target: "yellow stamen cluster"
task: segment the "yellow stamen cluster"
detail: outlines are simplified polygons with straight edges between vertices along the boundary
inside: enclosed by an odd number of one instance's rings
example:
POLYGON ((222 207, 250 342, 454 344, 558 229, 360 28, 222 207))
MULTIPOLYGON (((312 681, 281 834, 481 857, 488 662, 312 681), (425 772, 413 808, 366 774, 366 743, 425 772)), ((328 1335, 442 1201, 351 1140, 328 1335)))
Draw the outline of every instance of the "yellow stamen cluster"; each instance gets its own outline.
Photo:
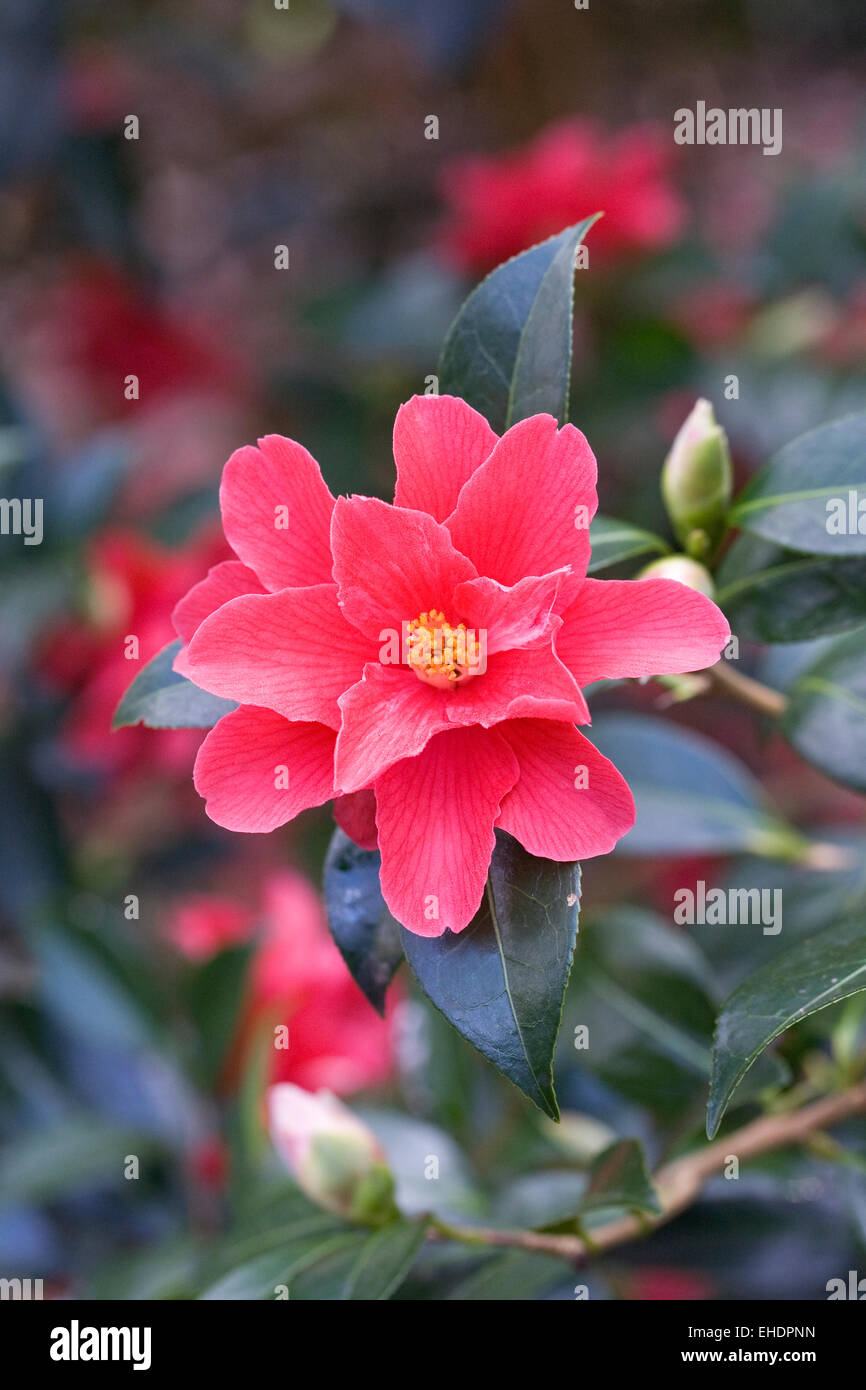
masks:
POLYGON ((409 622, 407 626, 409 664, 419 678, 440 688, 452 688, 462 681, 471 679, 479 662, 478 644, 474 634, 469 634, 463 621, 453 627, 442 611, 431 608, 409 622))

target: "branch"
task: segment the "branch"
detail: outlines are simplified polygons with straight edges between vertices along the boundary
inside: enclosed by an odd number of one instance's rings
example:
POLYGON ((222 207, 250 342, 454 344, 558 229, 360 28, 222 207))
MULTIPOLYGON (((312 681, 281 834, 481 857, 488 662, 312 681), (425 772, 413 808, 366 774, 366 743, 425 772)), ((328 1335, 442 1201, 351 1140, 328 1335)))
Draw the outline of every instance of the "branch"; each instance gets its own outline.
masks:
POLYGON ((729 661, 723 659, 702 673, 721 692, 736 699, 763 714, 778 718, 783 715, 789 703, 786 696, 754 679, 733 670, 729 661))
POLYGON ((645 1235, 672 1219, 695 1201, 706 1181, 720 1173, 729 1154, 745 1160, 808 1140, 814 1135, 866 1109, 866 1082, 790 1113, 764 1116, 695 1152, 683 1156, 661 1167, 653 1178, 663 1211, 658 1216, 630 1215, 596 1228, 587 1239, 574 1235, 477 1227, 458 1227, 434 1220, 429 1233, 433 1239, 453 1239, 469 1244, 517 1248, 556 1255, 572 1260, 581 1260, 645 1235))

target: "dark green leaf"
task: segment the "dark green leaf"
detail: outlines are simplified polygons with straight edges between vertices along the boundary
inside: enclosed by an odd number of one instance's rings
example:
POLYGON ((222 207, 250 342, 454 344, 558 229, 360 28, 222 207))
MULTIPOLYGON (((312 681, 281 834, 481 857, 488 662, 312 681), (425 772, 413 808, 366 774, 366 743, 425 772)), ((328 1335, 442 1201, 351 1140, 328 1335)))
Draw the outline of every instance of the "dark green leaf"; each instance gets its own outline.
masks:
MULTIPOLYGON (((199 1297, 206 1301, 259 1301, 277 1298, 280 1286, 286 1286, 290 1299, 299 1296, 295 1282, 331 1260, 336 1255, 353 1260, 366 1237, 356 1231, 344 1230, 324 1237, 320 1233, 288 1241, 282 1248, 257 1255, 222 1277, 199 1297)), ((330 1297, 339 1296, 335 1291, 330 1297)))
MULTIPOLYGON (((571 1055, 624 1097, 673 1119, 692 1105, 709 1077, 711 1035, 717 1009, 718 992, 712 968, 690 934, 672 926, 654 913, 634 907, 621 907, 590 923, 583 929, 575 985, 569 1004, 568 1024, 585 1027, 584 1044, 571 1055)), ((760 1089, 779 1084, 785 1073, 775 1059, 769 1059, 752 1081, 760 1089)), ((747 1099, 745 1090, 737 1099, 747 1099)))
POLYGON ((237 707, 235 703, 202 690, 187 678, 172 671, 172 663, 181 645, 179 638, 159 652, 137 675, 121 700, 114 717, 113 727, 118 728, 141 723, 153 728, 211 727, 225 714, 237 707))
POLYGON ((819 657, 831 649, 837 639, 838 633, 827 637, 819 637, 800 642, 793 642, 768 646, 761 655, 756 671, 757 678, 773 689, 787 694, 800 676, 818 661, 819 657))
POLYGON ((511 1251, 503 1255, 495 1255, 485 1261, 480 1268, 459 1283, 447 1296, 448 1301, 535 1301, 558 1285, 569 1285, 577 1282, 573 1267, 568 1261, 552 1256, 522 1251, 511 1251))
POLYGON ((713 1138, 739 1081, 764 1049, 787 1028, 809 1015, 866 988, 866 922, 861 916, 841 923, 803 941, 751 974, 726 1001, 717 1020, 707 1120, 707 1134, 713 1138))
POLYGON ((674 1115, 694 1101, 709 1075, 711 1034, 716 1011, 715 989, 708 965, 687 934, 672 927, 653 912, 625 906, 588 923, 581 932, 581 948, 575 972, 575 988, 569 1002, 568 1024, 587 1029, 569 1055, 627 1098, 665 1114, 674 1115))
POLYGON ((603 1151, 591 1164, 589 1184, 581 1200, 579 1214, 610 1212, 613 1208, 659 1215, 662 1210, 658 1195, 648 1174, 643 1150, 637 1139, 620 1140, 603 1151))
POLYGON ((593 518, 590 529, 591 555, 587 573, 592 574, 632 558, 648 553, 665 554, 669 552, 669 547, 661 538, 649 532, 609 517, 597 515, 593 518))
POLYGON ((803 554, 772 545, 758 537, 743 533, 731 547, 717 573, 716 600, 725 612, 740 639, 774 643, 798 642, 839 632, 866 622, 866 557, 840 558, 803 554))
POLYGON ((293 1270, 291 1275, 290 1294, 292 1301, 337 1301, 342 1298, 344 1289, 367 1238, 365 1234, 355 1231, 341 1238, 335 1237, 330 1249, 321 1249, 300 1268, 293 1270))
POLYGON ((439 368, 440 391, 464 397, 500 433, 527 416, 547 411, 563 423, 567 420, 572 344, 572 308, 575 255, 585 235, 600 214, 596 214, 499 266, 477 287, 460 310, 446 337, 439 368))
POLYGON ((331 931, 350 972, 363 993, 380 1014, 384 1014, 386 990, 404 957, 399 928, 384 903, 379 884, 380 856, 378 852, 362 850, 338 827, 331 840, 324 868, 324 899, 331 931))
POLYGON ((403 930, 405 954, 427 995, 456 1028, 547 1114, 558 1119, 559 1112, 553 1086, 552 1058, 577 934, 580 882, 578 866, 555 863, 530 856, 514 839, 499 833, 483 904, 473 920, 459 935, 447 931, 438 938, 423 938, 403 930))
POLYGON ((0 661, 7 672, 28 655, 32 644, 46 626, 68 607, 70 592, 75 581, 74 571, 66 558, 49 554, 43 559, 4 567, 0 589, 0 661))
POLYGON ((549 1169, 521 1174, 498 1195, 495 1210, 496 1224, 506 1228, 542 1230, 574 1223, 580 1208, 580 1204, 587 1187, 587 1176, 585 1172, 570 1170, 549 1169))
POLYGON ((385 1225, 369 1237, 351 1271, 343 1292, 343 1298, 349 1300, 380 1301, 390 1299, 406 1278, 424 1241, 428 1221, 423 1217, 413 1222, 399 1221, 385 1225))
POLYGON ((758 781, 729 752, 704 736, 662 718, 625 714, 598 716, 589 732, 600 750, 613 761, 630 786, 637 808, 636 825, 618 845, 618 851, 628 855, 674 855, 744 851, 783 855, 804 842, 767 808, 758 781))
POLYGON ((200 1282, 200 1246, 194 1236, 187 1234, 183 1236, 171 1235, 153 1245, 124 1252, 100 1263, 84 1286, 81 1296, 88 1301, 112 1301, 135 1302, 174 1301, 194 1299, 200 1282))
POLYGON ((190 980, 188 991, 189 1008, 199 1041, 201 1073, 204 1084, 209 1086, 216 1080, 225 1058, 228 1047, 235 1034, 246 983, 250 952, 248 947, 242 946, 221 951, 195 970, 190 980))
POLYGON ((67 871, 57 803, 37 781, 22 756, 31 752, 17 737, 15 745, 0 749, 0 905, 4 915, 24 920, 43 908, 50 895, 57 891, 67 871))
POLYGON ((143 1160, 151 1156, 158 1147, 153 1137, 109 1124, 95 1115, 74 1115, 48 1127, 17 1134, 14 1141, 6 1146, 0 1164, 0 1188, 5 1202, 26 1203, 55 1200, 61 1196, 97 1186, 111 1186, 118 1189, 125 1184, 124 1167, 126 1156, 132 1154, 143 1160))
POLYGON ((142 1003, 85 939, 52 927, 42 926, 31 937, 40 968, 39 991, 42 1004, 73 1033, 113 1047, 143 1048, 155 1043, 157 1035, 153 1020, 148 1015, 142 1003))
POLYGON ((850 491, 866 502, 866 412, 831 422, 797 438, 780 450, 742 492, 730 512, 730 524, 752 531, 777 544, 797 551, 836 556, 866 554, 866 515, 862 532, 856 524, 841 534, 832 534, 828 527, 828 501, 841 498, 847 508, 850 491))
POLYGON ((841 865, 832 871, 795 864, 783 864, 749 856, 733 860, 720 885, 744 893, 766 895, 759 925, 751 913, 737 915, 753 918, 723 924, 696 923, 688 929, 689 938, 703 949, 728 994, 747 976, 800 941, 866 906, 866 841, 853 826, 830 832, 822 826, 822 841, 839 846, 841 865))
POLYGON ((826 773, 847 785, 862 791, 866 790, 866 627, 862 627, 837 640, 794 683, 790 690, 788 707, 781 720, 782 732, 802 756, 826 773))
POLYGON ((658 1215, 660 1207, 655 1189, 648 1175, 642 1148, 637 1140, 621 1140, 609 1145, 593 1159, 588 1173, 556 1169, 524 1174, 508 1188, 497 1205, 496 1216, 501 1225, 540 1230, 560 1227, 591 1226, 629 1212, 640 1211, 658 1215))

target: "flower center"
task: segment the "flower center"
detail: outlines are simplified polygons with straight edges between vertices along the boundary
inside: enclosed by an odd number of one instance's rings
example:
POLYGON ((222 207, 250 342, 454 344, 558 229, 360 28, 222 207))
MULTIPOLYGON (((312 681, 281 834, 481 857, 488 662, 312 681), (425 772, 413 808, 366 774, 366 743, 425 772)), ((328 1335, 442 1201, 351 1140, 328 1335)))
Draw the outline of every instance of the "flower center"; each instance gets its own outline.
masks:
POLYGON ((453 626, 441 610, 429 609, 406 624, 409 666, 420 679, 440 689, 450 689, 473 678, 481 668, 482 655, 476 634, 468 630, 463 622, 453 626))

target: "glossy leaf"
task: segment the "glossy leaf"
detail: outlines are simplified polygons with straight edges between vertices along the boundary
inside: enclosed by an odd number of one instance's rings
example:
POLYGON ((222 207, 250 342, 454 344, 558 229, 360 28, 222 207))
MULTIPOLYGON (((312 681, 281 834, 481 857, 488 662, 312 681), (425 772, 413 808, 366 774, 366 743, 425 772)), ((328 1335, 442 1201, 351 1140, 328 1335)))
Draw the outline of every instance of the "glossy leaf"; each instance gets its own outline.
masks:
POLYGON ((193 971, 187 991, 188 1006, 198 1042, 201 1075, 205 1085, 212 1085, 217 1078, 236 1030, 246 988, 250 951, 246 945, 220 951, 193 971))
MULTIPOLYGON (((644 908, 621 907, 588 924, 582 935, 577 986, 569 1005, 569 1023, 585 1026, 591 1046, 572 1054, 615 1091, 637 1104, 673 1119, 691 1108, 709 1078, 712 1034, 719 998, 713 970, 691 935, 644 908)), ((769 1058, 754 1079, 761 1088, 779 1083, 783 1070, 769 1058)), ((745 1100, 750 1092, 747 1086, 739 1098, 745 1100)))
POLYGON ((782 731, 799 753, 823 771, 845 784, 862 791, 866 789, 866 626, 841 637, 795 680, 790 690, 788 707, 781 721, 782 731))
POLYGON ((748 856, 731 861, 718 885, 724 889, 750 895, 752 901, 761 901, 760 923, 755 921, 755 912, 737 913, 739 921, 720 924, 700 923, 688 927, 689 937, 704 951, 727 994, 758 968, 788 951, 795 942, 810 936, 866 905, 866 844, 862 832, 851 826, 839 829, 822 828, 821 841, 839 846, 840 866, 832 871, 800 864, 785 864, 748 856))
POLYGON ((659 1215, 662 1210, 658 1195, 648 1174, 645 1157, 638 1140, 626 1139, 617 1142, 603 1151, 591 1164, 589 1182, 581 1201, 578 1215, 607 1212, 617 1209, 659 1215))
POLYGON ((592 520, 590 528, 591 556, 587 572, 592 574, 635 557, 650 553, 661 555, 669 552, 669 547, 661 538, 649 532, 609 517, 597 515, 592 520))
POLYGON ((661 1113, 674 1115, 694 1101, 709 1076, 711 1037, 717 1002, 709 967, 686 933, 672 928, 657 914, 639 908, 620 908, 592 921, 583 929, 575 990, 569 1001, 568 1024, 586 1028, 589 1047, 578 1047, 569 1054, 624 1097, 661 1113))
POLYGON ((785 1030, 809 1015, 866 988, 866 920, 860 914, 803 941, 748 976, 726 1001, 717 1020, 706 1130, 710 1138, 716 1133, 735 1088, 759 1055, 785 1030))
POLYGON ((555 863, 530 856, 514 839, 499 833, 483 905, 471 923, 459 934, 448 932, 437 938, 424 938, 402 931, 406 956, 427 995, 459 1032, 554 1120, 559 1114, 553 1083, 552 1060, 577 933, 580 885, 579 866, 555 863))
POLYGON ((182 644, 178 639, 159 652, 137 675, 121 700, 114 717, 113 728, 141 724, 154 728, 176 728, 183 727, 210 728, 225 714, 237 707, 235 703, 202 690, 187 678, 172 670, 172 663, 182 644))
POLYGON ((563 423, 567 420, 571 364, 574 272, 577 249, 599 214, 595 214, 511 259, 493 271, 468 298, 455 319, 446 338, 439 366, 439 390, 462 397, 485 416, 498 434, 525 417, 546 411, 563 423))
POLYGON ((351 974, 366 997, 380 1014, 384 1014, 386 991, 404 956, 399 927, 384 904, 379 884, 380 854, 360 848, 338 827, 331 840, 324 868, 324 899, 331 932, 351 974))
POLYGON ((495 1209, 495 1223, 504 1227, 541 1230, 574 1224, 579 1211, 581 1200, 588 1186, 587 1173, 571 1169, 545 1169, 522 1174, 514 1180, 499 1194, 495 1209))
POLYGON ((860 531, 856 516, 857 498, 866 502, 866 411, 824 424, 792 441, 777 453, 736 499, 729 518, 732 525, 752 531, 779 545, 799 551, 839 557, 866 554, 866 513, 860 531), (841 498, 847 512, 849 493, 854 493, 855 522, 841 534, 833 534, 827 526, 832 517, 827 504, 841 498))
POLYGON ((789 852, 799 841, 797 835, 768 809, 757 781, 738 760, 713 740, 659 717, 614 713, 597 718, 588 732, 601 751, 614 762, 633 790, 637 811, 635 826, 618 845, 617 851, 627 855, 674 855, 744 851, 773 854, 789 852))
POLYGON ((505 1254, 494 1255, 483 1262, 479 1268, 458 1283, 446 1296, 448 1301, 530 1301, 541 1299, 556 1286, 569 1287, 569 1297, 576 1280, 573 1265, 558 1257, 523 1251, 510 1251, 505 1254))
POLYGON ((428 1222, 421 1218, 413 1222, 398 1221, 385 1225, 370 1236, 362 1249, 346 1283, 342 1297, 348 1300, 381 1301, 389 1299, 405 1280, 424 1242, 428 1222))
POLYGON ((840 558, 804 554, 782 548, 743 532, 727 553, 716 575, 716 600, 726 613, 738 638, 771 643, 799 642, 835 633, 866 622, 866 557, 840 558))
POLYGON ((41 1005, 75 1035, 80 1035, 97 1045, 138 1050, 155 1044, 158 1037, 155 1021, 146 1010, 144 1003, 113 970, 98 950, 96 943, 57 927, 42 924, 32 935, 33 950, 40 967, 39 994, 41 1005))
MULTIPOLYGON (((315 1272, 317 1266, 325 1265, 338 1255, 345 1263, 341 1273, 341 1282, 365 1240, 364 1236, 356 1231, 344 1229, 328 1234, 318 1233, 288 1241, 282 1248, 258 1254, 223 1276, 199 1297, 205 1301, 260 1301, 277 1299, 281 1286, 287 1287, 290 1300, 300 1296, 300 1289, 294 1283, 315 1272)), ((340 1296, 336 1288, 328 1297, 340 1296)))
POLYGON ((7 1144, 0 1159, 0 1185, 5 1203, 29 1203, 53 1201, 69 1194, 91 1191, 96 1188, 121 1189, 125 1186, 122 1155, 135 1153, 144 1164, 159 1150, 158 1142, 150 1135, 112 1124, 96 1114, 74 1113, 45 1127, 19 1132, 14 1144, 7 1144))
POLYGON ((342 1298, 344 1289, 366 1240, 365 1235, 360 1235, 355 1231, 341 1237, 335 1237, 329 1248, 322 1248, 300 1268, 296 1268, 291 1272, 290 1295, 292 1302, 311 1301, 337 1301, 342 1298))

